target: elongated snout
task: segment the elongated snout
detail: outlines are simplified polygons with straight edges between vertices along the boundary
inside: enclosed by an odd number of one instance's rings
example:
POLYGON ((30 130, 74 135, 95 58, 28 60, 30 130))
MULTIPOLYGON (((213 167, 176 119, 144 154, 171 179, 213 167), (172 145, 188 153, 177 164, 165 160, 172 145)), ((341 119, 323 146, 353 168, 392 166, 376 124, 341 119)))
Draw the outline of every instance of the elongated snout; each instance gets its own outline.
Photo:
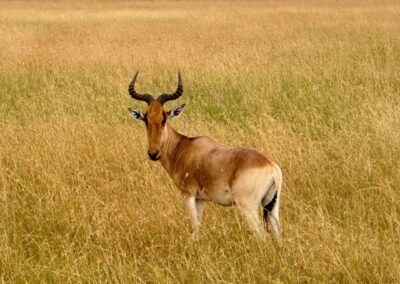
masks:
POLYGON ((149 158, 154 161, 156 161, 160 159, 160 155, 159 151, 148 151, 149 158))

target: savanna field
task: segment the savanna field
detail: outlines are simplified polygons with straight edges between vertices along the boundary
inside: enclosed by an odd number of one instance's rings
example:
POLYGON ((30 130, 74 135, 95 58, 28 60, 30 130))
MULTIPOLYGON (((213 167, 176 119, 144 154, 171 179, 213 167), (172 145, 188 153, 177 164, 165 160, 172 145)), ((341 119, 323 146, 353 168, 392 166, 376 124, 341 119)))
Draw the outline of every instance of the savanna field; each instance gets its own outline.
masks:
POLYGON ((68 283, 92 282, 163 283, 400 283, 400 3, 396 1, 340 1, 336 1, 196 2, 120 2, 102 1, 0 2, 0 282, 68 283), (284 184, 281 202, 281 220, 284 232, 282 249, 276 245, 271 234, 264 242, 256 238, 237 209, 207 203, 200 241, 192 241, 190 221, 186 217, 180 193, 159 164, 147 158, 147 139, 144 124, 132 120, 126 107, 146 110, 146 104, 129 98, 127 87, 135 71, 140 70, 136 90, 156 94, 175 91, 178 69, 182 73, 184 94, 178 101, 166 103, 166 109, 187 102, 184 114, 172 122, 175 129, 190 136, 210 135, 222 143, 259 149, 273 157, 283 168, 284 184))

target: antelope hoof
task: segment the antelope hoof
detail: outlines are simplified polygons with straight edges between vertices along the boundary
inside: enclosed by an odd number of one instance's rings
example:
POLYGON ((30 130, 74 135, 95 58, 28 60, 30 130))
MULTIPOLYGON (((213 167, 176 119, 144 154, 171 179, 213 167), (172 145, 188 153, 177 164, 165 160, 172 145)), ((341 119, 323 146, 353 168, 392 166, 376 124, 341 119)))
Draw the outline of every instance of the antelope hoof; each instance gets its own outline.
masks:
POLYGON ((190 237, 190 240, 195 242, 199 241, 200 237, 199 238, 199 233, 197 232, 193 232, 190 237))

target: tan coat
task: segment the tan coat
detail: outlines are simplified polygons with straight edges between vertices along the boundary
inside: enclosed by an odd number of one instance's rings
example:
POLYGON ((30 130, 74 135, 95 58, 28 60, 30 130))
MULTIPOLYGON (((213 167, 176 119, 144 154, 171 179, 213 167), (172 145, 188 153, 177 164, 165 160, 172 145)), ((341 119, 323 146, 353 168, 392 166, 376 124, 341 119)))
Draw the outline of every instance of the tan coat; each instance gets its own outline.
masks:
POLYGON ((178 78, 178 87, 176 92, 172 94, 164 94, 155 99, 150 94, 138 94, 135 90, 134 86, 137 76, 137 72, 129 87, 129 93, 135 99, 147 102, 148 108, 145 114, 137 110, 129 109, 134 118, 145 122, 148 141, 148 152, 150 159, 155 161, 159 160, 169 175, 182 193, 188 212, 193 224, 195 236, 198 236, 204 208, 204 201, 211 201, 224 206, 236 205, 243 214, 252 228, 260 235, 264 235, 264 229, 259 214, 259 206, 263 207, 265 221, 269 220, 276 237, 280 241, 281 230, 279 219, 279 210, 280 194, 282 186, 282 174, 279 166, 265 155, 255 150, 222 145, 211 138, 204 136, 191 138, 176 132, 167 122, 171 119, 180 115, 185 105, 176 107, 169 111, 164 110, 163 105, 166 101, 173 100, 182 95, 183 89, 180 74, 178 78))

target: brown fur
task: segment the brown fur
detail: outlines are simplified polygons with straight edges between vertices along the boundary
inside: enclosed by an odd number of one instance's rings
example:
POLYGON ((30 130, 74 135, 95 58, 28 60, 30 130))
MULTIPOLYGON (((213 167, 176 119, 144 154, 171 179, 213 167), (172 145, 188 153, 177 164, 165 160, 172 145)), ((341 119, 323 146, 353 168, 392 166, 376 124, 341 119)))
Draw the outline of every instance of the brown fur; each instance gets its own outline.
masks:
POLYGON ((244 214, 252 228, 260 234, 262 234, 260 227, 261 226, 257 210, 260 204, 266 206, 278 193, 276 208, 271 211, 273 216, 270 220, 275 229, 276 235, 279 239, 280 232, 279 217, 279 198, 282 181, 281 171, 278 165, 263 154, 253 149, 226 146, 219 143, 209 137, 203 136, 191 138, 179 133, 166 123, 172 112, 166 112, 159 101, 153 100, 149 104, 145 119, 149 145, 148 152, 156 154, 164 168, 182 193, 194 226, 196 235, 198 233, 203 211, 203 201, 213 201, 224 206, 237 205, 244 214))
POLYGON ((168 134, 168 139, 161 151, 161 162, 163 166, 179 188, 184 192, 197 195, 199 191, 208 195, 215 191, 231 187, 237 177, 247 169, 272 166, 273 162, 263 155, 255 150, 233 147, 229 147, 218 143, 209 137, 204 136, 192 138, 187 137, 178 133, 171 127, 167 124, 168 134))

